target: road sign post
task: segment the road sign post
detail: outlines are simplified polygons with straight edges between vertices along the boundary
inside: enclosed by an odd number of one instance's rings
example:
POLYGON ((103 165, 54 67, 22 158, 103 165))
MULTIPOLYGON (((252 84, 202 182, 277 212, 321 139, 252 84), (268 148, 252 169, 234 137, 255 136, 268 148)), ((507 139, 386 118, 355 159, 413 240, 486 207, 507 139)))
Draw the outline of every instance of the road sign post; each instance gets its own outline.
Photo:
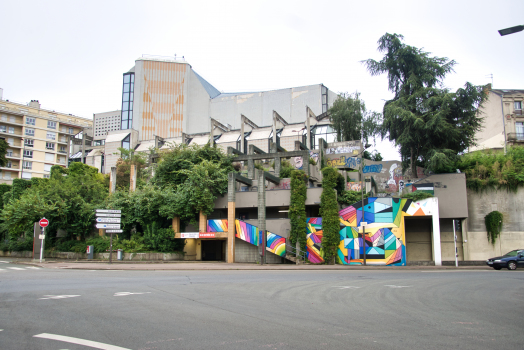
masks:
POLYGON ((113 233, 123 233, 120 226, 121 220, 121 210, 105 209, 96 209, 96 228, 103 229, 106 233, 110 233, 110 247, 109 264, 112 264, 113 238, 113 233))
POLYGON ((41 240, 40 259, 40 263, 42 263, 43 251, 45 236, 45 226, 46 228, 49 224, 49 222, 44 216, 39 222, 39 224, 42 230, 42 233, 40 237, 39 237, 41 240))

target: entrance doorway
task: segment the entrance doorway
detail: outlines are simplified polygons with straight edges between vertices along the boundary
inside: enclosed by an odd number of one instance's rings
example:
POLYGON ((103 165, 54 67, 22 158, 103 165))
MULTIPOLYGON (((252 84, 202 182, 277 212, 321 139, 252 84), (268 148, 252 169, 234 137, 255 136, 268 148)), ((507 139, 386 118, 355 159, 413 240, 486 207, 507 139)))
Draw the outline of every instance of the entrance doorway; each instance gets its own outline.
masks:
POLYGON ((417 218, 405 217, 406 256, 406 261, 433 261, 432 246, 432 221, 431 217, 417 218))
POLYGON ((225 240, 201 240, 202 252, 202 261, 225 261, 225 240))

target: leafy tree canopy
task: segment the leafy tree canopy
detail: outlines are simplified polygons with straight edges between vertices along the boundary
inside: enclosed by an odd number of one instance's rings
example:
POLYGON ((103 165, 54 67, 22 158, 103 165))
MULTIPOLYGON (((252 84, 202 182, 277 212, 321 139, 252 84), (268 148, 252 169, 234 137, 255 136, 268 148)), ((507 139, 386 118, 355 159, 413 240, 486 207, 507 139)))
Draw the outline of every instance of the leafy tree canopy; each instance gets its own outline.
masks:
POLYGON ((337 141, 363 140, 367 143, 369 138, 375 136, 378 131, 378 127, 381 122, 381 117, 380 113, 366 111, 365 102, 360 99, 360 95, 357 90, 354 94, 340 93, 338 97, 329 110, 330 120, 334 129, 337 133, 337 141))
POLYGON ((482 118, 477 110, 486 97, 483 88, 468 83, 453 93, 443 87, 443 80, 448 73, 452 72, 456 62, 442 57, 433 57, 426 51, 403 43, 403 35, 387 33, 378 40, 378 51, 385 53, 381 61, 370 59, 363 61, 372 76, 387 73, 389 89, 395 96, 385 104, 383 112, 383 123, 380 131, 383 139, 387 137, 399 146, 404 169, 410 167, 416 177, 416 166, 421 165, 430 171, 451 164, 459 154, 474 144, 474 134, 481 129, 482 118))
POLYGON ((8 144, 4 139, 0 139, 0 167, 4 167, 7 163, 7 159, 5 157, 7 151, 8 145, 8 144))

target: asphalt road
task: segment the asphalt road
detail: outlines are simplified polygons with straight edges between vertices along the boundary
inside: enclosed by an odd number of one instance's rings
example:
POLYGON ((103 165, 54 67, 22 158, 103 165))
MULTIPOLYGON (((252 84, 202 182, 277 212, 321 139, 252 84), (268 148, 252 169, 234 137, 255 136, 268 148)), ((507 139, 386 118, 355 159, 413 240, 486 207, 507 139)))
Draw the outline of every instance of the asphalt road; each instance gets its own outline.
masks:
POLYGON ((12 264, 8 259, 0 259, 0 291, 0 349, 106 349, 110 350, 195 349, 481 349, 522 349, 524 342, 523 322, 524 308, 524 269, 514 271, 474 270, 312 271, 152 271, 66 270, 38 268, 12 264))

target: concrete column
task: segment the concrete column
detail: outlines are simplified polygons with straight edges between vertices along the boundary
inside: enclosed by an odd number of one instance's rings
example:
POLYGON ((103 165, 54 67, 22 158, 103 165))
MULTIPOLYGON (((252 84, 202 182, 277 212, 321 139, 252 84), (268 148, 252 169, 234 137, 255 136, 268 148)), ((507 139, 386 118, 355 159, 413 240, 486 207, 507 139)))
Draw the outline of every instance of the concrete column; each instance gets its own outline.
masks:
POLYGON ((461 225, 463 253, 464 261, 469 261, 470 259, 469 243, 467 226, 468 222, 467 223, 468 218, 466 218, 461 220, 461 225))
POLYGON ((201 211, 200 210, 199 217, 199 232, 207 232, 207 216, 201 211))
POLYGON ((267 233, 266 232, 266 219, 265 186, 265 179, 264 172, 259 172, 258 177, 258 184, 257 182, 258 190, 258 222, 259 232, 262 236, 262 244, 260 248, 262 253, 261 264, 265 264, 266 258, 267 233))
POLYGON ((248 178, 250 179, 254 179, 255 173, 254 160, 250 158, 249 160, 248 158, 248 178))
POLYGON ((277 112, 273 111, 273 127, 272 125, 273 133, 273 143, 277 144, 277 137, 276 133, 277 129, 277 122, 276 113, 277 112))
POLYGON ((137 172, 136 165, 131 165, 130 168, 130 192, 134 192, 136 189, 137 172))
POLYGON ((274 158, 274 160, 275 165, 274 168, 275 173, 274 175, 278 177, 280 177, 281 165, 281 161, 280 157, 278 157, 274 158))
POLYGON ((172 227, 174 234, 179 233, 181 232, 180 227, 180 218, 178 217, 174 217, 172 220, 172 227))
POLYGON ((240 151, 245 154, 245 151, 244 146, 245 140, 244 121, 244 117, 245 116, 241 115, 241 140, 240 151))
POLYGON ((438 198, 434 197, 429 199, 432 203, 433 207, 431 211, 432 215, 432 238, 433 242, 432 243, 433 259, 435 263, 435 266, 441 266, 442 264, 441 244, 440 229, 439 215, 438 202, 438 198))
POLYGON ((307 140, 307 148, 310 149, 312 148, 311 143, 311 138, 310 115, 310 111, 309 107, 306 106, 306 122, 307 140))
POLYGON ((117 168, 115 167, 111 167, 110 180, 110 193, 114 193, 116 190, 116 174, 117 168))
POLYGON ((236 185, 236 181, 234 177, 234 173, 229 173, 228 176, 228 227, 227 250, 226 252, 227 256, 227 263, 235 263, 235 226, 236 212, 235 214, 236 206, 235 198, 236 196, 235 189, 236 185))
POLYGON ((85 164, 85 159, 84 161, 85 155, 85 128, 83 128, 82 131, 82 139, 81 158, 81 162, 85 164))

